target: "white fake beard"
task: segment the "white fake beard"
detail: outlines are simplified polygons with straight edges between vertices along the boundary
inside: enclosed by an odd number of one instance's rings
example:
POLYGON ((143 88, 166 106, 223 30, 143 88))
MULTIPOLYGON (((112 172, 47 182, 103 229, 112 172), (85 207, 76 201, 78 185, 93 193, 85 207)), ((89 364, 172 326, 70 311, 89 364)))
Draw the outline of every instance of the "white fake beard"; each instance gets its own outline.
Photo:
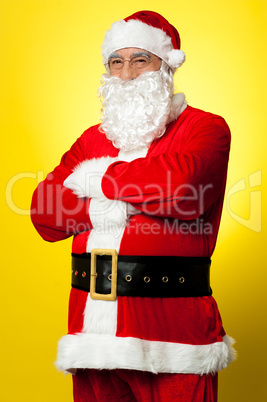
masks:
POLYGON ((100 130, 104 132, 106 136, 113 144, 117 148, 124 151, 128 151, 149 146, 155 139, 160 137, 164 134, 171 107, 171 99, 173 92, 173 80, 167 72, 160 71, 146 72, 142 74, 134 80, 125 81, 117 77, 104 74, 101 81, 102 85, 99 89, 99 97, 102 103, 102 114, 100 130))

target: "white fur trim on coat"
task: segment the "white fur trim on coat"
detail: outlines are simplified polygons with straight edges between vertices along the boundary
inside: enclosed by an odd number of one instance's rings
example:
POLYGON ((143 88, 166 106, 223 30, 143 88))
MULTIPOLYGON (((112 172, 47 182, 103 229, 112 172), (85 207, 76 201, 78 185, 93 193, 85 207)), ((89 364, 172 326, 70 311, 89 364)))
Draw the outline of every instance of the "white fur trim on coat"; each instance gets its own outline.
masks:
MULTIPOLYGON (((129 204, 122 201, 110 200, 104 197, 92 198, 89 207, 89 213, 93 228, 90 233, 87 243, 86 251, 91 252, 93 248, 99 248, 114 249, 119 252, 121 241, 129 216, 139 212, 133 207, 127 208, 129 204)), ((88 294, 87 300, 84 312, 83 332, 89 334, 93 334, 97 333, 115 336, 117 325, 117 300, 114 301, 92 300, 88 294)), ((137 158, 146 156, 147 148, 126 152, 120 151, 117 159, 125 161, 130 161, 137 158)))
POLYGON ((93 229, 90 234, 88 239, 86 252, 91 252, 93 248, 98 248, 115 249, 119 251, 121 241, 128 219, 127 208, 127 204, 122 201, 110 200, 105 197, 101 197, 97 198, 92 198, 89 207, 89 214, 93 229))
POLYGON ((117 327, 117 299, 114 301, 94 300, 89 296, 87 299, 84 317, 83 332, 89 334, 100 334, 111 335, 115 336, 117 327))
POLYGON ((113 23, 109 31, 106 33, 102 48, 103 63, 106 64, 110 55, 117 50, 130 47, 144 49, 157 56, 163 60, 174 70, 182 65, 185 60, 185 55, 182 50, 174 49, 172 44, 171 37, 166 34, 163 30, 154 27, 142 22, 142 21, 133 19, 127 21, 121 20, 113 23))
POLYGON ((177 119, 180 115, 186 108, 187 107, 187 103, 185 100, 185 95, 182 93, 177 93, 172 96, 171 103, 171 108, 167 123, 168 124, 173 121, 177 119))
POLYGON ((121 150, 120 151, 118 155, 118 160, 121 161, 130 162, 138 158, 146 157, 148 151, 148 147, 144 147, 142 148, 134 149, 129 151, 125 151, 121 150))
POLYGON ((110 200, 105 197, 99 197, 97 198, 92 198, 89 209, 89 213, 91 222, 93 227, 97 232, 102 233, 109 232, 114 233, 115 228, 120 227, 125 227, 127 224, 127 218, 126 203, 122 201, 110 200))
POLYGON ((60 371, 73 372, 73 369, 83 368, 108 369, 128 369, 146 371, 154 373, 180 373, 205 374, 214 373, 225 368, 235 357, 232 348, 233 341, 227 334, 222 341, 206 345, 194 345, 169 342, 150 341, 129 337, 118 337, 107 334, 87 334, 81 333, 73 335, 67 335, 59 340, 58 355, 56 366, 60 371))

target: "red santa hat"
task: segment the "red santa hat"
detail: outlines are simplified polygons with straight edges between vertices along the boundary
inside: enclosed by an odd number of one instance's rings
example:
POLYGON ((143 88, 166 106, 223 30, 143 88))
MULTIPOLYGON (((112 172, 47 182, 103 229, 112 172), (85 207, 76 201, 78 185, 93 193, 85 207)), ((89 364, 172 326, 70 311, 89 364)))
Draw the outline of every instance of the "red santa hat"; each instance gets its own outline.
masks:
POLYGON ((132 47, 144 49, 154 54, 163 60, 174 70, 182 65, 185 60, 185 54, 180 48, 180 39, 179 34, 175 27, 170 24, 166 19, 156 12, 148 11, 140 11, 122 20, 118 21, 112 24, 111 29, 106 33, 102 49, 103 63, 107 63, 110 54, 120 49, 132 47))

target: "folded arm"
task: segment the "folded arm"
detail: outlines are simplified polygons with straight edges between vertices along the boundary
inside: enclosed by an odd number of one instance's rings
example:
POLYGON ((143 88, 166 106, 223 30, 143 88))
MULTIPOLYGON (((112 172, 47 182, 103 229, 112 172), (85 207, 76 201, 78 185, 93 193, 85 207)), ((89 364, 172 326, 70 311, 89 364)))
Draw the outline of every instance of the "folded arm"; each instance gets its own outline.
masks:
POLYGON ((165 154, 137 159, 131 162, 114 162, 107 170, 102 180, 102 190, 107 198, 121 200, 131 203, 134 207, 147 214, 184 219, 195 219, 214 203, 224 190, 226 177, 230 143, 230 131, 223 119, 219 117, 214 117, 197 124, 188 137, 182 153, 173 151, 165 154))
POLYGON ((89 229, 92 227, 88 211, 89 211, 90 198, 79 198, 69 189, 64 186, 64 181, 72 172, 74 168, 83 158, 83 152, 80 139, 78 139, 69 151, 63 155, 60 163, 53 172, 49 174, 45 180, 39 184, 33 195, 31 210, 31 216, 33 224, 40 235, 47 241, 55 241, 67 238, 86 228, 89 229))

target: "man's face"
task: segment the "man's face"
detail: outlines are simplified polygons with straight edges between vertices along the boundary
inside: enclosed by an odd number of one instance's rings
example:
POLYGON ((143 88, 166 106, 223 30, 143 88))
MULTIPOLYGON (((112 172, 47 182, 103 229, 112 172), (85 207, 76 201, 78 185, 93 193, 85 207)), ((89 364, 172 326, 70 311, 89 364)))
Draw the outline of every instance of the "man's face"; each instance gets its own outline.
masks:
POLYGON ((136 78, 145 72, 150 71, 158 71, 161 66, 161 59, 153 54, 143 49, 137 48, 124 48, 117 51, 111 54, 109 59, 109 63, 110 75, 118 77, 123 80, 131 80, 136 78))
POLYGON ((98 93, 102 103, 101 131, 105 133, 107 138, 111 141, 115 147, 126 152, 141 148, 147 148, 152 143, 154 139, 163 135, 166 129, 166 124, 170 114, 173 91, 174 89, 172 75, 160 58, 140 48, 125 48, 116 51, 110 55, 109 62, 109 74, 103 74, 102 79, 102 83, 98 93), (163 63, 163 68, 161 71, 161 63, 163 63))

